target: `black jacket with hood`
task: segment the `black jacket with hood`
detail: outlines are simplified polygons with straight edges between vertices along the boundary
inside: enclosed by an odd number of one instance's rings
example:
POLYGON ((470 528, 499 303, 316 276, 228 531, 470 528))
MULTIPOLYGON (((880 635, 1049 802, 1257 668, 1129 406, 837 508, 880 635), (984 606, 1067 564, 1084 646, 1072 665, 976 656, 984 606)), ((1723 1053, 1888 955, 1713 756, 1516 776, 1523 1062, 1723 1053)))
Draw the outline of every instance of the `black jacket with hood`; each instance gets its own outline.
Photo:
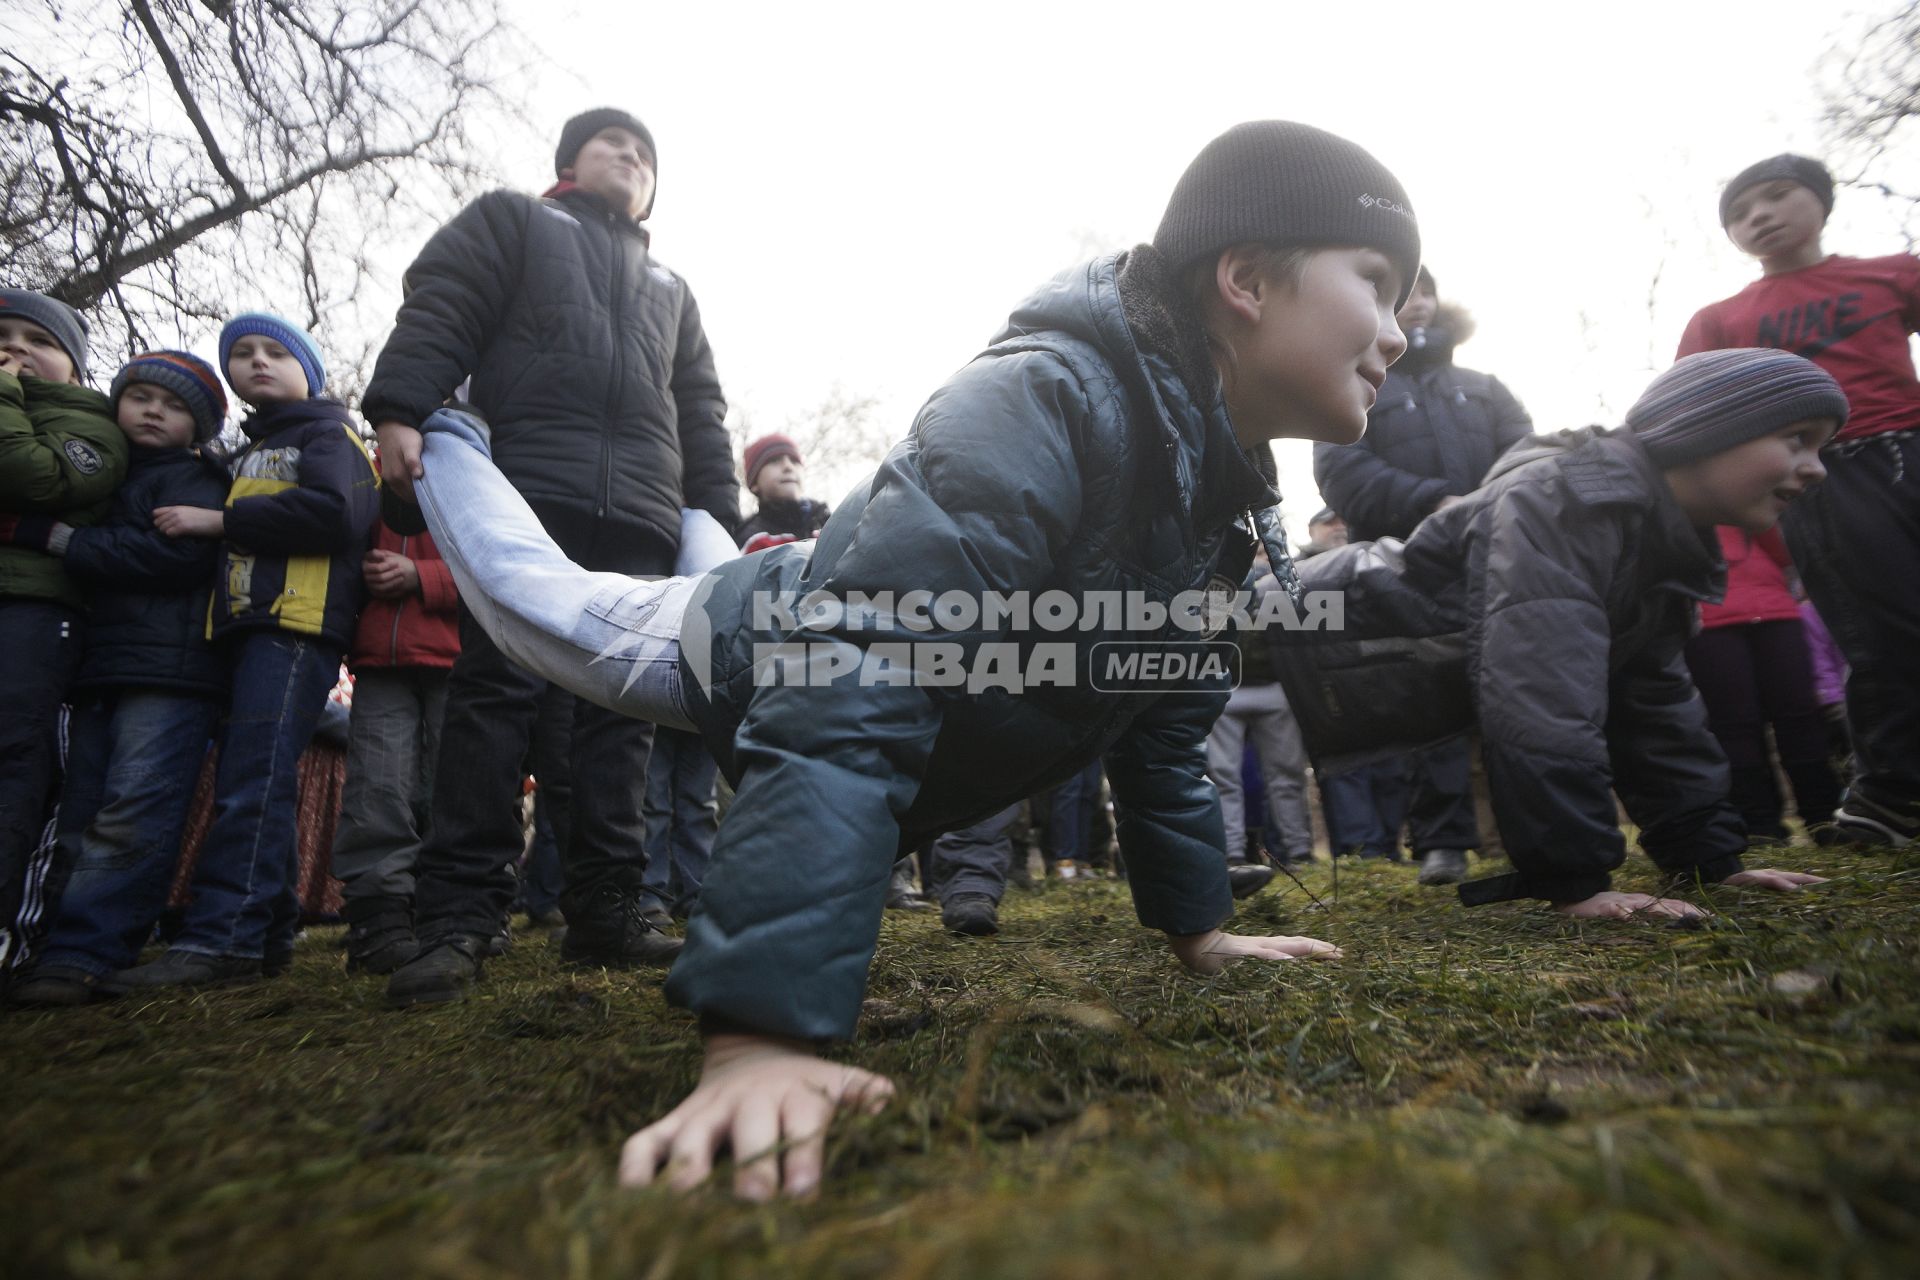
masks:
POLYGON ((1353 541, 1408 537, 1443 497, 1471 493, 1502 454, 1534 431, 1530 418, 1516 398, 1496 377, 1454 365, 1453 350, 1472 333, 1472 322, 1457 308, 1444 307, 1434 326, 1410 330, 1408 352, 1389 369, 1361 440, 1353 445, 1317 444, 1314 449, 1315 478, 1325 501, 1346 520, 1353 541))
POLYGON ((686 283, 650 256, 645 229, 589 193, 568 188, 548 200, 500 190, 478 198, 432 237, 405 273, 406 296, 362 403, 368 420, 419 424, 471 377, 470 403, 490 423, 494 462, 530 502, 592 515, 643 546, 677 548, 682 506, 706 510, 731 531, 738 523, 738 486, 724 420, 725 404, 696 303, 686 283))
POLYGON ((1742 870, 1745 828, 1728 799, 1729 771, 1683 657, 1697 604, 1724 592, 1725 568, 1714 532, 1692 528, 1642 445, 1630 432, 1583 429, 1534 438, 1505 454, 1480 489, 1423 522, 1408 542, 1355 543, 1314 558, 1299 568, 1306 589, 1344 591, 1345 631, 1331 636, 1273 632, 1274 655, 1318 764, 1330 737, 1387 744, 1423 718, 1433 704, 1449 703, 1477 715, 1495 815, 1515 872, 1462 886, 1462 898, 1472 904, 1518 898, 1573 902, 1606 890, 1626 851, 1613 800, 1617 792, 1653 861, 1675 876, 1718 880, 1742 870))

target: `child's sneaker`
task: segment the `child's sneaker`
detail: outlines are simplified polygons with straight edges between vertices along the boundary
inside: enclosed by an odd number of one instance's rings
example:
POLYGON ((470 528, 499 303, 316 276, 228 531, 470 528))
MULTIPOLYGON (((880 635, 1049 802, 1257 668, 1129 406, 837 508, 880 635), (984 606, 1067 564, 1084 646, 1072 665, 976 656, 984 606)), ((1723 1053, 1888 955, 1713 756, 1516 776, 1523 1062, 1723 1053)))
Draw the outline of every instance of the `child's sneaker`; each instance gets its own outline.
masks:
POLYGON ((1920 812, 1911 804, 1898 808, 1879 804, 1860 794, 1857 787, 1849 790, 1834 818, 1833 828, 1837 840, 1858 844, 1903 848, 1920 838, 1920 812))
POLYGON ((104 986, 104 980, 98 975, 78 967, 58 965, 41 965, 13 986, 7 994, 8 1002, 20 1006, 44 1008, 81 1006, 118 993, 104 986))

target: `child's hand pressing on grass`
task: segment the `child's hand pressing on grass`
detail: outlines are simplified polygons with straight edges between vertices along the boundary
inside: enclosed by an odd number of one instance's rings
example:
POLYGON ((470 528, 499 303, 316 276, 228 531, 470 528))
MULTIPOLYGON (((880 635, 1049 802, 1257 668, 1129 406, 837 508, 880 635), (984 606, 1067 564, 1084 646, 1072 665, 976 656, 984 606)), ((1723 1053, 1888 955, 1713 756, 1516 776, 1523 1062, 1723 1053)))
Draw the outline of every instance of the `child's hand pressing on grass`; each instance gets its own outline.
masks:
POLYGON ((1762 868, 1742 871, 1725 878, 1721 883, 1728 886, 1760 888, 1778 892, 1795 892, 1805 886, 1827 882, 1827 878, 1807 873, 1762 868))
POLYGON ((1686 919, 1710 915, 1705 909, 1680 899, 1661 898, 1649 894, 1605 891, 1582 900, 1556 905, 1555 910, 1568 917, 1583 919, 1621 919, 1637 916, 1686 919))
POLYGON ((709 1177, 717 1151, 729 1147, 735 1159, 734 1195, 761 1202, 779 1193, 801 1198, 816 1191, 821 1177, 827 1128, 839 1111, 857 1108, 876 1114, 893 1095, 893 1083, 880 1075, 820 1058, 800 1042, 752 1034, 710 1034, 701 1079, 695 1089, 670 1114, 630 1137, 620 1159, 620 1181, 627 1186, 647 1185, 663 1172, 674 1190, 689 1191, 709 1177))
POLYGON ((1273 960, 1291 960, 1301 958, 1340 958, 1342 954, 1338 947, 1326 942, 1306 937, 1239 935, 1216 929, 1201 934, 1187 935, 1168 935, 1169 945, 1184 966, 1195 973, 1210 975, 1217 973, 1231 961, 1245 957, 1273 960))

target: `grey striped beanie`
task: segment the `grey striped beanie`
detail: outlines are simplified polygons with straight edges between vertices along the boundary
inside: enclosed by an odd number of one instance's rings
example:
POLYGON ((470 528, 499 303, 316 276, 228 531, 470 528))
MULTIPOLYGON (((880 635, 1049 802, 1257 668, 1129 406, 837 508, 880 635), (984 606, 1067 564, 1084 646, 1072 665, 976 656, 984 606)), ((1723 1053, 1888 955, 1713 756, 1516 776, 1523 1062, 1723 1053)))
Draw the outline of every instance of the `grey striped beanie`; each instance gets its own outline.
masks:
POLYGON ((1665 469, 1720 452, 1806 419, 1833 418, 1843 427, 1849 413, 1847 398, 1831 375, 1809 360, 1788 352, 1767 348, 1731 348, 1688 355, 1655 378, 1625 415, 1626 424, 1646 447, 1655 464, 1665 469))

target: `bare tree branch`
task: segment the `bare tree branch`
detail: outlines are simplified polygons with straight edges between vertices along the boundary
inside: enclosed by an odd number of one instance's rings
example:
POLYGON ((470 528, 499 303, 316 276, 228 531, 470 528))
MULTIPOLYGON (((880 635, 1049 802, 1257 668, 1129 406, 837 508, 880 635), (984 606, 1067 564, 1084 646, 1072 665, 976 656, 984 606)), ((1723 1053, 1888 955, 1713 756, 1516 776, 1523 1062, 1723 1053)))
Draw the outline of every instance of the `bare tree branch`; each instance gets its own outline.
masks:
POLYGON ((484 160, 484 141, 525 114, 502 87, 520 82, 525 45, 500 18, 497 0, 122 0, 88 6, 11 4, 0 62, 0 276, 95 311, 104 331, 131 346, 278 296, 313 321, 323 345, 334 327, 343 346, 361 348, 368 317, 392 306, 395 271, 368 247, 412 241, 494 175, 484 160))

